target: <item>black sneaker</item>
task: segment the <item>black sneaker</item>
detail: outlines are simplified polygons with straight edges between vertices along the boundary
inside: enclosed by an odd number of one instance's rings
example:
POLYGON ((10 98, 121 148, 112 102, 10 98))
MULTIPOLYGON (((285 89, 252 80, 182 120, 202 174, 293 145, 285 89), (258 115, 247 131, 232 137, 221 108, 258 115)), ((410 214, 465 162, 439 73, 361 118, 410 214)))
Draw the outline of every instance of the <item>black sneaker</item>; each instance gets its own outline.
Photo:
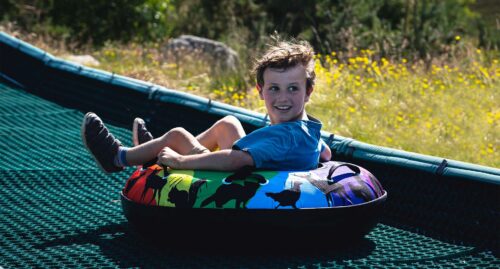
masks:
POLYGON ((95 160, 98 165, 104 172, 109 173, 122 171, 125 168, 114 165, 114 160, 120 146, 122 145, 120 141, 113 136, 105 126, 101 119, 96 114, 89 112, 84 117, 81 128, 82 141, 95 160))
POLYGON ((141 144, 145 143, 154 139, 154 138, 150 132, 146 129, 146 125, 143 119, 139 118, 135 118, 134 122, 133 123, 133 131, 132 129, 133 136, 133 140, 134 146, 137 146, 141 144))
MULTIPOLYGON (((146 125, 143 119, 139 118, 135 118, 133 123, 133 127, 132 131, 133 139, 134 146, 137 146, 147 142, 153 140, 154 138, 151 133, 147 130, 146 125)), ((158 160, 159 159, 155 158, 143 164, 142 167, 145 168, 149 167, 157 163, 158 160)))

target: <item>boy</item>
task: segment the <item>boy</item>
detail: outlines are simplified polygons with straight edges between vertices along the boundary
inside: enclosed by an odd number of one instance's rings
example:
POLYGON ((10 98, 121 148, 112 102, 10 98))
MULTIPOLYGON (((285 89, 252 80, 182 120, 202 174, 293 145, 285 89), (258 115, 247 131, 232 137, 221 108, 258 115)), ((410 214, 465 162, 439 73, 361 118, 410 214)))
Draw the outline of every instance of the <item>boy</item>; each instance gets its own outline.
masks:
POLYGON ((175 128, 155 140, 146 129, 143 121, 139 119, 134 120, 133 134, 135 147, 129 148, 123 147, 119 141, 113 137, 97 115, 88 112, 85 116, 82 125, 82 138, 85 145, 100 167, 107 173, 121 171, 125 166, 142 165, 156 157, 159 164, 175 169, 198 169, 228 171, 233 171, 246 166, 252 166, 258 169, 277 170, 310 170, 316 168, 319 160, 331 160, 331 151, 320 138, 321 123, 313 118, 309 119, 305 111, 305 105, 313 91, 315 77, 313 48, 306 42, 279 42, 268 50, 256 63, 254 69, 257 81, 257 88, 260 98, 264 100, 271 124, 246 135, 238 119, 230 115, 218 121, 206 131, 195 137, 182 128, 175 128), (211 153, 216 148, 221 149, 211 153))

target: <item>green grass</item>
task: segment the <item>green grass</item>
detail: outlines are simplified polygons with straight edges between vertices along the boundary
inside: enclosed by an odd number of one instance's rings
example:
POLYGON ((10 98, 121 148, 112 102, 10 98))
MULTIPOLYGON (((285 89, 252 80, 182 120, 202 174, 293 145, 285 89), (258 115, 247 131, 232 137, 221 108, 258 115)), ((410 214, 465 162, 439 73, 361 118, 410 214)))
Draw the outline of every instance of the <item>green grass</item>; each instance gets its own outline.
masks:
POLYGON ((485 56, 479 50, 468 64, 439 67, 435 64, 427 71, 423 64, 387 62, 375 65, 368 57, 358 57, 358 62, 339 70, 339 65, 333 65, 329 68, 318 67, 318 83, 314 97, 308 107, 309 112, 318 116, 324 122, 326 130, 368 143, 436 156, 496 167, 500 167, 500 155, 497 150, 500 143, 500 66, 497 60, 492 60, 490 65, 480 58, 485 56))

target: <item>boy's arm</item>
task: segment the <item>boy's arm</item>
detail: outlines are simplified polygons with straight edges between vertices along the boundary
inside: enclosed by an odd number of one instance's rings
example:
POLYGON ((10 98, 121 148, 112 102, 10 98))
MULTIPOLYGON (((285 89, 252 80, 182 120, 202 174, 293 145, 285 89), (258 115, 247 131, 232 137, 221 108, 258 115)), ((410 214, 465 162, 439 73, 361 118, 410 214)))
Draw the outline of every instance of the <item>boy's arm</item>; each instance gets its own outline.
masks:
POLYGON ((325 147, 321 153, 320 154, 320 161, 330 161, 332 156, 330 148, 327 146, 325 146, 325 147))
POLYGON ((243 151, 227 149, 214 152, 192 155, 181 155, 166 146, 158 155, 158 163, 162 164, 174 169, 197 169, 210 170, 229 171, 233 171, 245 166, 253 166, 254 162, 250 154, 243 151))

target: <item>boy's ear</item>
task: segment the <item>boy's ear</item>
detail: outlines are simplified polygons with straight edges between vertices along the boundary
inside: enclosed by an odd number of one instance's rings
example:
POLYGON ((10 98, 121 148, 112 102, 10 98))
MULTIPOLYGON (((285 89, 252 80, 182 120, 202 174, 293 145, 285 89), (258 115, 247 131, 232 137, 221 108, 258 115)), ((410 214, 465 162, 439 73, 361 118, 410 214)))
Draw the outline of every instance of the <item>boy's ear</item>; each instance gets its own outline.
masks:
POLYGON ((311 95, 314 90, 314 88, 315 87, 311 86, 307 88, 306 91, 306 96, 305 100, 306 102, 310 100, 309 99, 311 95))
POLYGON ((258 84, 256 84, 256 89, 258 90, 259 94, 259 95, 262 101, 264 99, 263 96, 262 91, 262 87, 258 84))

